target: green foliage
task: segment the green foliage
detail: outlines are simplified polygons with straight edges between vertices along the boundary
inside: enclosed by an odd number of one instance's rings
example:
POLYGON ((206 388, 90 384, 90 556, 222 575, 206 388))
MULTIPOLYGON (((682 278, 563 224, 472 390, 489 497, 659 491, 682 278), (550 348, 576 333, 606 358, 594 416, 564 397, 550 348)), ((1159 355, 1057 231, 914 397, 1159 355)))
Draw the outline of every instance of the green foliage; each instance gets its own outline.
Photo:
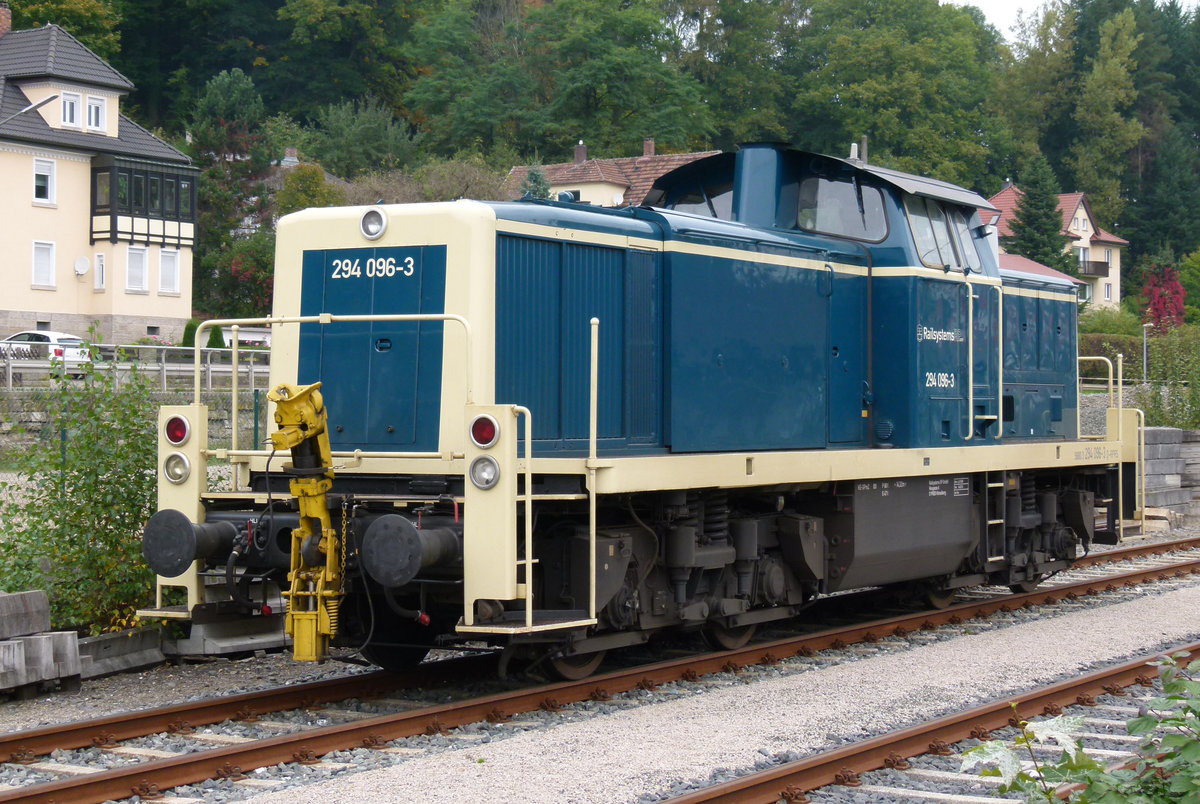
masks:
POLYGON ((1142 333, 1142 321, 1138 316, 1130 312, 1109 307, 1095 307, 1081 314, 1078 321, 1078 331, 1080 335, 1094 333, 1117 334, 1140 338, 1142 333))
POLYGON ((0 485, 0 515, 4 535, 0 542, 0 578, 4 592, 45 588, 50 600, 53 628, 82 629, 95 633, 125 627, 154 590, 154 574, 142 563, 140 531, 155 506, 156 474, 156 407, 151 403, 150 380, 133 369, 119 380, 115 371, 95 371, 89 363, 83 381, 59 377, 43 397, 48 417, 41 444, 11 456, 20 479, 0 485))
POLYGON ((1163 333, 1151 331, 1149 342, 1149 378, 1154 382, 1138 388, 1137 405, 1145 411, 1147 425, 1194 429, 1200 427, 1200 328, 1184 325, 1163 333))
POLYGON ((195 336, 199 323, 197 319, 192 318, 186 322, 180 346, 187 347, 194 347, 195 343, 195 336))
POLYGON ((12 22, 14 30, 41 27, 49 23, 57 24, 106 61, 111 59, 121 51, 121 14, 111 0, 19 0, 12 6, 12 22))
MULTIPOLYGON (((1142 343, 1139 323, 1137 335, 1132 335, 1101 333, 1080 333, 1078 339, 1080 356, 1099 356, 1108 358, 1113 364, 1115 377, 1118 355, 1124 354, 1125 375, 1126 379, 1141 379, 1141 363, 1142 343)), ((1107 368, 1098 362, 1089 361, 1082 364, 1080 371, 1082 376, 1095 379, 1106 379, 1108 375, 1107 368)))
POLYGON ((982 774, 1001 777, 1000 793, 1020 792, 1028 802, 1059 800, 1056 791, 1062 784, 1079 786, 1064 799, 1079 804, 1154 804, 1198 800, 1200 791, 1200 660, 1181 668, 1177 660, 1188 657, 1186 652, 1156 661, 1164 694, 1139 708, 1138 716, 1126 722, 1128 734, 1142 737, 1133 767, 1109 770, 1104 761, 1087 756, 1076 736, 1084 730, 1083 716, 1063 716, 1039 722, 1021 721, 1021 730, 1011 747, 999 741, 988 741, 965 752, 961 771, 989 765, 982 774), (1052 742, 1064 749, 1055 762, 1040 761, 1033 747, 1052 742), (1024 771, 1021 760, 1029 760, 1033 769, 1024 771))
POLYGON ((408 126, 399 120, 391 109, 376 99, 366 98, 329 105, 318 111, 314 124, 308 131, 307 150, 311 157, 335 175, 348 179, 372 171, 385 171, 400 167, 414 160, 417 144, 408 126))
POLYGON ((482 200, 508 200, 504 187, 506 172, 493 169, 479 155, 461 154, 451 159, 437 159, 412 170, 398 170, 359 177, 347 190, 347 202, 353 204, 372 204, 381 200, 387 203, 410 203, 454 200, 460 198, 470 198, 482 200))
POLYGON ((219 349, 226 348, 226 344, 224 338, 223 333, 220 327, 210 327, 208 330, 208 335, 205 347, 212 349, 219 349))
POLYGON ((220 279, 218 291, 221 302, 220 317, 238 318, 267 316, 271 311, 274 268, 275 232, 271 229, 264 228, 237 240, 217 255, 217 274, 220 279))
POLYGON ((326 182, 324 170, 320 166, 312 164, 301 164, 288 171, 285 177, 282 189, 276 195, 275 200, 278 214, 283 215, 307 208, 337 206, 345 203, 345 193, 338 187, 326 182))
POLYGON ((1021 176, 1020 195, 1011 226, 1013 236, 1005 239, 1005 247, 1009 252, 1026 257, 1049 267, 1074 275, 1077 270, 1069 255, 1065 251, 1068 238, 1062 231, 1062 214, 1058 207, 1059 186, 1046 159, 1039 154, 1034 154, 1021 176))
POLYGON ((540 166, 534 165, 529 170, 519 189, 520 195, 538 199, 550 199, 551 189, 549 182, 540 166))
POLYGON ((1144 126, 1128 113, 1138 95, 1132 77, 1137 64, 1132 54, 1141 37, 1137 34, 1132 10, 1127 9, 1103 24, 1100 29, 1100 46, 1089 73, 1083 77, 1074 118, 1077 134, 1068 162, 1079 190, 1087 193, 1092 210, 1101 226, 1111 228, 1125 207, 1121 192, 1121 180, 1127 156, 1143 135, 1144 126))

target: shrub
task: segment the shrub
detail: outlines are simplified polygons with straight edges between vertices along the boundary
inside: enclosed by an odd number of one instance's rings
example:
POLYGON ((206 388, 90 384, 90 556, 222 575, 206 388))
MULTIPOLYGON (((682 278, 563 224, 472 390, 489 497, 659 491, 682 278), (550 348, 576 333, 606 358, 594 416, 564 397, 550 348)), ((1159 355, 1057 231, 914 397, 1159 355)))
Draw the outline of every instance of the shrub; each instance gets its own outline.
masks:
POLYGON ((195 343, 195 334, 200 322, 194 318, 188 320, 185 326, 181 342, 181 346, 188 347, 194 347, 195 343))
POLYGON ((133 620, 136 607, 151 597, 155 577, 142 561, 140 531, 156 505, 156 409, 151 401, 150 382, 134 368, 119 379, 115 371, 97 371, 89 364, 81 381, 58 377, 43 398, 48 419, 40 444, 15 454, 13 464, 19 480, 0 484, 0 591, 45 589, 50 599, 53 628, 80 629, 95 633, 127 627, 133 620))
POLYGON ((1078 329, 1080 334, 1091 333, 1101 333, 1142 337, 1142 322, 1136 314, 1127 311, 1114 309, 1109 307, 1090 308, 1079 316, 1078 329))
POLYGON ((1083 716, 1056 717, 1039 723, 1021 722, 1014 749, 999 741, 988 741, 965 752, 962 772, 981 765, 996 765, 983 771, 984 775, 1003 777, 999 793, 1021 792, 1028 801, 1057 801, 1056 788, 1061 785, 1082 785, 1082 789, 1070 794, 1068 801, 1101 804, 1124 804, 1131 802, 1197 801, 1200 796, 1200 719, 1200 660, 1181 668, 1176 660, 1189 654, 1183 653, 1156 661, 1164 694, 1139 708, 1138 716, 1126 722, 1128 734, 1142 737, 1133 767, 1109 770, 1102 761, 1088 756, 1074 736, 1083 730, 1083 716), (1056 762, 1039 761, 1032 746, 1050 741, 1065 749, 1056 762), (1027 757, 1032 763, 1032 771, 1022 770, 1021 760, 1027 757))
POLYGON ((216 348, 221 349, 226 347, 223 333, 220 327, 213 326, 208 329, 208 339, 206 344, 206 348, 216 348))

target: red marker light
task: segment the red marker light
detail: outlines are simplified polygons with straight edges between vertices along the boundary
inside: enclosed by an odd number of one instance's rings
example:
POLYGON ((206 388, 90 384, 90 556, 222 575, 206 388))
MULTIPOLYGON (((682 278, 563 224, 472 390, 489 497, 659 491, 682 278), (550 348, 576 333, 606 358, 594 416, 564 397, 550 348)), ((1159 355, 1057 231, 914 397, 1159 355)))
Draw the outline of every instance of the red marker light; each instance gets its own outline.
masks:
POLYGON ((473 442, 479 447, 485 449, 489 448, 496 443, 499 433, 499 427, 497 421, 489 415, 484 414, 477 417, 472 421, 470 428, 470 435, 473 442))
POLYGON ((263 603, 260 609, 262 616, 270 616, 273 612, 272 608, 269 604, 263 603))
POLYGON ((428 626, 431 622, 429 615, 424 612, 419 612, 417 617, 415 618, 415 622, 419 625, 424 626, 428 626))
POLYGON ((190 425, 187 419, 182 416, 172 416, 167 421, 164 428, 164 432, 165 436, 170 443, 176 446, 180 445, 186 441, 190 433, 190 425))

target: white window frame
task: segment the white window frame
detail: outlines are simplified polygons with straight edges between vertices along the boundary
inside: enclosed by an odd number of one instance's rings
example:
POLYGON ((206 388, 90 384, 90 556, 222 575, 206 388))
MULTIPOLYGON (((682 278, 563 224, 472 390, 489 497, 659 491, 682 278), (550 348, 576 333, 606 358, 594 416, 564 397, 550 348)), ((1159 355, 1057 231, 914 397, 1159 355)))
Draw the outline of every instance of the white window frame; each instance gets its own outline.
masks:
POLYGON ((162 248, 159 255, 159 293, 169 295, 180 295, 180 267, 179 250, 162 248), (168 276, 173 277, 173 287, 169 286, 167 282, 168 276), (168 272, 168 265, 171 261, 173 265, 168 272))
POLYGON ((53 159, 35 158, 33 162, 33 204, 43 206, 54 206, 56 202, 56 163, 53 159), (37 197, 37 178, 41 175, 47 176, 47 187, 48 197, 44 199, 37 197))
POLYGON ((48 241, 39 241, 35 240, 32 244, 31 282, 32 288, 43 289, 56 289, 56 247, 54 242, 48 241), (39 251, 43 254, 48 254, 48 272, 39 277, 38 269, 39 251))
POLYGON ((77 93, 73 93, 63 92, 61 98, 61 123, 64 128, 83 129, 82 108, 82 96, 77 93))
POLYGON ((125 288, 127 293, 138 293, 143 294, 148 292, 148 248, 141 246, 130 245, 127 249, 126 276, 126 283, 125 288), (133 268, 135 255, 139 258, 141 264, 140 285, 133 284, 134 274, 133 268))
POLYGON ((1105 259, 1105 263, 1111 267, 1112 261, 1112 249, 1107 247, 1104 251, 1105 259))
POLYGON ((106 255, 103 253, 96 253, 94 261, 94 290, 103 292, 106 288, 106 255))
POLYGON ((1104 298, 1107 302, 1112 300, 1112 283, 1107 281, 1104 285, 1104 298))
POLYGON ((86 122, 87 129, 90 131, 105 132, 106 128, 106 98, 102 96, 91 96, 89 95, 87 99, 86 108, 87 117, 86 122), (97 111, 96 117, 98 122, 93 125, 93 110, 97 111))

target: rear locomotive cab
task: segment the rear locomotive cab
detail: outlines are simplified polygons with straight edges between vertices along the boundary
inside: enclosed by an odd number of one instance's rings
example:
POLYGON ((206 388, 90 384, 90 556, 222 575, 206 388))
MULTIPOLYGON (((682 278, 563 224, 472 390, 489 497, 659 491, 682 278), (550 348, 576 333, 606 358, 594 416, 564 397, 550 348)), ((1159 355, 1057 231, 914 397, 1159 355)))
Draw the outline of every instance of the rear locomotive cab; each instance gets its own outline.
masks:
POLYGON ((421 204, 303 211, 280 220, 272 320, 272 443, 213 449, 206 443, 207 408, 197 401, 162 413, 160 510, 145 529, 145 552, 163 587, 184 586, 189 600, 177 616, 260 618, 285 605, 296 658, 321 660, 331 645, 362 648, 364 657, 389 668, 417 662, 433 645, 481 639, 570 677, 592 672, 607 649, 638 643, 665 629, 698 629, 717 647, 740 645, 760 623, 796 615, 821 594, 868 586, 905 585, 942 602, 958 587, 985 582, 1027 587, 1070 564, 1081 541, 1117 537, 1122 465, 1134 459, 1134 416, 1114 409, 1105 438, 1082 442, 1078 434, 1074 291, 1069 283, 1000 273, 986 239, 987 201, 959 187, 859 163, 763 145, 695 162, 658 180, 643 208, 612 210, 549 202, 421 204), (237 489, 214 493, 205 484, 210 457, 228 458, 237 468, 237 489), (1095 533, 1096 508, 1107 506, 1110 525, 1095 533))

